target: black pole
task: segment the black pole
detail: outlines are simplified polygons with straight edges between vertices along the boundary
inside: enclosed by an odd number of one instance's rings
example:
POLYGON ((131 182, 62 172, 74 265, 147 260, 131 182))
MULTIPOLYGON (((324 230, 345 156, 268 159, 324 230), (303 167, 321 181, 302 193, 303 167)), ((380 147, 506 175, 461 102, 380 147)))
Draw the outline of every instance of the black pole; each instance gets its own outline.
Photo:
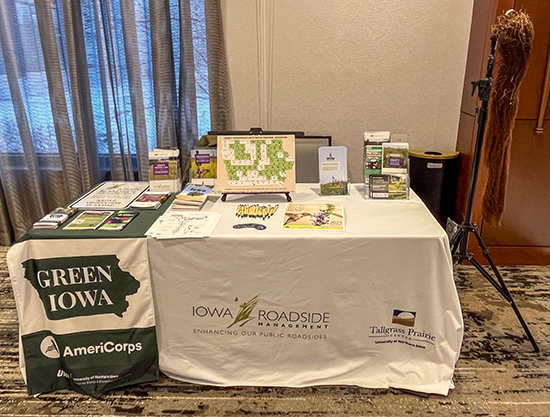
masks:
MULTIPOLYGON (((471 225, 473 204, 477 185, 478 174, 485 130, 487 121, 488 111, 488 107, 493 81, 492 76, 495 58, 495 52, 497 44, 497 36, 491 36, 491 48, 488 60, 486 77, 472 82, 473 87, 472 94, 473 95, 477 87, 478 91, 478 96, 481 102, 481 106, 476 109, 478 123, 475 146, 473 156, 471 173, 466 206, 463 224, 471 225)), ((461 241, 460 250, 463 254, 467 252, 468 240, 468 232, 461 241)))
POLYGON ((464 260, 469 261, 496 289, 500 294, 511 306, 535 351, 539 353, 539 348, 519 310, 502 277, 492 259, 488 249, 482 240, 476 224, 472 222, 472 211, 477 183, 481 155, 488 113, 488 108, 493 82, 492 75, 495 59, 495 52, 497 45, 497 36, 491 36, 491 49, 487 66, 487 72, 485 77, 473 82, 472 96, 477 88, 481 104, 476 110, 478 125, 472 163, 466 207, 463 221, 460 225, 449 219, 448 224, 454 232, 450 240, 451 251, 454 262, 460 263, 464 260), (470 232, 474 234, 486 260, 487 260, 496 279, 474 258, 473 254, 467 252, 468 240, 470 232))

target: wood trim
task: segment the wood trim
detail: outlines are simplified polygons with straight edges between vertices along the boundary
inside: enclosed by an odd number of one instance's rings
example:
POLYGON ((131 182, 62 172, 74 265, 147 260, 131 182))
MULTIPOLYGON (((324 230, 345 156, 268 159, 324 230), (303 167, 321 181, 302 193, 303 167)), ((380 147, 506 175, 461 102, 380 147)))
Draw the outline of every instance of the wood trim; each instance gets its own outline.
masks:
MULTIPOLYGON (((515 246, 495 246, 488 248, 492 259, 496 265, 550 265, 550 247, 537 247, 515 246)), ((471 238, 469 244, 469 249, 474 254, 475 260, 484 265, 487 265, 488 263, 483 256, 481 249, 477 245, 475 238, 471 238)))
POLYGON ((536 134, 543 134, 543 123, 549 96, 550 92, 550 44, 548 49, 546 68, 544 81, 542 91, 542 95, 537 122, 535 130, 536 134))

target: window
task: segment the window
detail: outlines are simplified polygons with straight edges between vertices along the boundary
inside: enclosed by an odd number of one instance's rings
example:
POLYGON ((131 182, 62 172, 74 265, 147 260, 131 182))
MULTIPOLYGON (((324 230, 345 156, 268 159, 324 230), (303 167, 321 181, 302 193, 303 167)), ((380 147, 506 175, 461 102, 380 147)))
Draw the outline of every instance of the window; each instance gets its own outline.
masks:
MULTIPOLYGON (((117 124, 112 109, 116 99, 119 127, 130 151, 135 153, 134 130, 127 67, 124 50, 123 31, 119 1, 101 0, 101 6, 110 5, 112 21, 108 22, 95 0, 81 0, 81 6, 91 98, 99 154, 107 154, 109 129, 116 129, 117 124), (105 77, 109 75, 105 54, 105 45, 100 42, 103 28, 109 23, 112 30, 112 43, 107 46, 112 57, 111 76, 117 77, 112 89, 105 77)), ((33 0, 7 0, 9 4, 13 36, 16 45, 15 52, 20 71, 18 80, 36 152, 42 154, 54 154, 58 151, 45 66, 40 42, 39 29, 33 0)), ((157 146, 149 9, 149 0, 135 0, 135 11, 139 58, 148 145, 151 149, 157 146)), ((195 65, 199 135, 205 134, 210 128, 210 114, 204 9, 204 0, 191 0, 193 41, 195 65)), ((0 46, 0 145, 0 152, 22 153, 23 151, 9 87, 3 53, 0 46)), ((74 133, 74 123, 72 119, 69 70, 61 0, 54 0, 52 4, 52 11, 69 116, 74 133)), ((170 4, 175 72, 177 85, 180 61, 180 21, 178 0, 170 0, 170 4)), ((113 143, 115 152, 120 152, 119 143, 116 139, 113 143)))

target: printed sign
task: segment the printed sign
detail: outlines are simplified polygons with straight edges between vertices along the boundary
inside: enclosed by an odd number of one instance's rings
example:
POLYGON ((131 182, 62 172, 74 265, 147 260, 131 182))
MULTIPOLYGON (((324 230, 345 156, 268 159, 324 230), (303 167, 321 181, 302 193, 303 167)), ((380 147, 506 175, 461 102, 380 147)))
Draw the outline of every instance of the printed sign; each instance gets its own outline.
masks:
POLYGON ((30 240, 16 244, 8 253, 8 265, 18 309, 21 333, 21 369, 26 381, 29 394, 45 393, 61 389, 70 389, 97 397, 108 390, 124 386, 158 379, 158 354, 145 239, 109 239, 108 243, 99 239, 76 240, 30 240))

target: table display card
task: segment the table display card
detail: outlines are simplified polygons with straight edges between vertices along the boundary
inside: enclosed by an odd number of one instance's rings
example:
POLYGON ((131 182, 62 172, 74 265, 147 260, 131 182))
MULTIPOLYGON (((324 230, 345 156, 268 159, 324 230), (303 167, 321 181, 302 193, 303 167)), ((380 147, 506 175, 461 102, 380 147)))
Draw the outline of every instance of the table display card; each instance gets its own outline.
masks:
POLYGON ((217 174, 217 148, 196 148, 191 151, 191 165, 190 180, 192 184, 203 185, 215 185, 217 174))
POLYGON ((319 161, 319 171, 320 193, 322 195, 345 195, 349 194, 348 187, 347 158, 347 148, 344 146, 327 146, 325 147, 320 147, 318 151, 319 161))
POLYGON ((155 149, 149 152, 149 176, 150 190, 157 192, 165 191, 174 192, 178 192, 181 188, 181 172, 179 162, 179 150, 175 149, 155 149))
POLYGON ((217 191, 223 193, 283 193, 295 191, 295 135, 255 135, 253 136, 218 136, 218 145, 217 191))
POLYGON ((342 204, 320 203, 310 203, 306 204, 294 203, 290 203, 286 205, 282 228, 285 229, 307 229, 330 230, 344 230, 344 210, 342 204))
POLYGON ((91 210, 95 209, 100 210, 119 210, 126 209, 140 194, 146 190, 149 185, 149 182, 124 182, 108 181, 102 183, 78 200, 70 205, 70 207, 81 209, 91 210))

